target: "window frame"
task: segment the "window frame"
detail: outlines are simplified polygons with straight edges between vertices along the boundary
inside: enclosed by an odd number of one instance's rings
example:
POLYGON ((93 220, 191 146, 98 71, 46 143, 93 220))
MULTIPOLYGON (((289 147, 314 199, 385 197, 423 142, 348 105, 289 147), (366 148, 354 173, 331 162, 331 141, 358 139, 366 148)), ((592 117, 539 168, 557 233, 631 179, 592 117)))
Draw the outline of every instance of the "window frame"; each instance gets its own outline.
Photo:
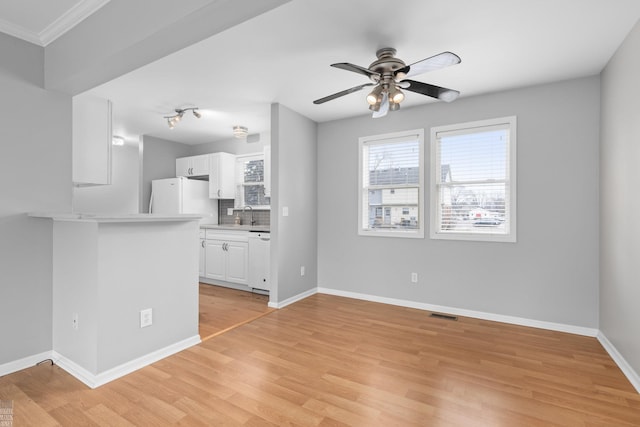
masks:
POLYGON ((425 211, 425 175, 424 171, 425 167, 424 157, 425 153, 424 136, 424 129, 414 129, 405 131, 374 135, 359 138, 358 151, 358 218, 357 222, 358 232, 359 236, 414 238, 424 238, 427 218, 425 211), (364 192, 370 190, 368 185, 365 189, 363 180, 365 168, 363 151, 365 146, 376 144, 390 143, 394 140, 399 143, 406 140, 410 137, 416 137, 419 147, 418 170, 418 182, 416 186, 418 189, 418 228, 402 230, 396 229, 368 228, 368 220, 365 222, 364 218, 365 208, 368 213, 368 207, 364 206, 365 201, 364 192))
POLYGON ((516 169, 517 137, 517 116, 503 117, 435 127, 431 128, 430 137, 431 176, 430 183, 430 239, 479 241, 515 243, 517 239, 517 173, 516 169), (474 232, 464 231, 459 232, 453 231, 443 231, 440 227, 440 214, 439 210, 440 198, 439 186, 441 177, 441 173, 438 140, 438 134, 447 133, 459 133, 463 134, 470 133, 475 129, 479 131, 483 128, 491 127, 502 127, 509 130, 509 138, 507 152, 508 159, 506 160, 507 174, 505 181, 505 197, 509 198, 508 202, 505 207, 505 214, 508 218, 508 231, 504 233, 474 232))
MULTIPOLYGON (((236 195, 234 203, 234 208, 241 208, 245 206, 251 206, 251 208, 258 210, 271 210, 271 205, 245 205, 246 201, 244 198, 244 187, 256 185, 254 186, 262 185, 264 190, 265 181, 263 176, 263 181, 259 182, 255 182, 245 183, 244 178, 244 162, 255 160, 262 160, 264 165, 264 152, 258 152, 254 153, 250 153, 235 156, 236 166, 236 195)), ((270 197, 265 195, 264 198, 270 197)))

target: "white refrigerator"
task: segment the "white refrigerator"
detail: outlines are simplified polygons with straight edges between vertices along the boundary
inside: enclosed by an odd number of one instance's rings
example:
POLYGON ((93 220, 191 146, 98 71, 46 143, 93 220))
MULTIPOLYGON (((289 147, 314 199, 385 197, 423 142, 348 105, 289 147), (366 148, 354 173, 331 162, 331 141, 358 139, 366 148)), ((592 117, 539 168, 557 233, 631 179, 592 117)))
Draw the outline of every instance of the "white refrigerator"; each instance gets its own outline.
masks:
POLYGON ((149 210, 150 213, 168 214, 198 214, 202 215, 201 224, 218 224, 218 203, 216 199, 209 199, 209 182, 200 180, 189 179, 185 177, 152 180, 152 189, 149 210))

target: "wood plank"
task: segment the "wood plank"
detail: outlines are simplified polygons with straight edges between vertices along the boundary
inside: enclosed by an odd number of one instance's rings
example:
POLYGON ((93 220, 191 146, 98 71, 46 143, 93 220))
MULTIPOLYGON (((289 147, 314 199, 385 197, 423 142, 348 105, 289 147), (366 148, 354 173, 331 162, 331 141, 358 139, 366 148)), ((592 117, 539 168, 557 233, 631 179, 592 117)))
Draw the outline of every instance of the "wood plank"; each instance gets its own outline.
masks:
MULTIPOLYGON (((280 310, 264 313, 248 307, 250 322, 234 327, 195 346, 92 391, 57 367, 42 365, 0 378, 0 399, 13 399, 17 425, 137 425, 340 426, 434 425, 459 426, 566 426, 640 426, 640 397, 595 338, 462 317, 455 321, 432 318, 423 311, 325 295, 315 295, 280 310)), ((215 302, 209 306, 232 311, 249 299, 244 294, 234 302, 215 302)), ((226 322, 241 317, 236 313, 220 316, 226 322)), ((225 298, 234 298, 232 294, 225 292, 225 298)))

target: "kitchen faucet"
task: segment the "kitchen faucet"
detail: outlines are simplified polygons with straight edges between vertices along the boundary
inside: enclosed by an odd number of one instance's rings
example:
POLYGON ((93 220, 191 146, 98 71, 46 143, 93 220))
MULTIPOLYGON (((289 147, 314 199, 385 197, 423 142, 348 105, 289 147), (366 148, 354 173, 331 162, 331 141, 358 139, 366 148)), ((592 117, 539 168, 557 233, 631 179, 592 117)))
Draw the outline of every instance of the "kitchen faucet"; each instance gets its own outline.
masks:
POLYGON ((253 210, 252 206, 246 205, 245 205, 242 210, 243 210, 243 216, 246 209, 247 208, 251 209, 250 210, 250 224, 252 227, 255 223, 253 215, 253 210))

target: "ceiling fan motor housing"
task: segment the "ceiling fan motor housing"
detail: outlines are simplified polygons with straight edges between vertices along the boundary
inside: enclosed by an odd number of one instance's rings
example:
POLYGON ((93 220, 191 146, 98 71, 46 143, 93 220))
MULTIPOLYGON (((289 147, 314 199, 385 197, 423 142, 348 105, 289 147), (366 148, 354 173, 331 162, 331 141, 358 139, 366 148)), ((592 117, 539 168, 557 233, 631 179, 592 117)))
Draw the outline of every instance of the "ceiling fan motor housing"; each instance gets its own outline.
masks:
POLYGON ((405 67, 406 65, 403 61, 395 57, 396 49, 387 47, 379 49, 376 53, 378 59, 370 64, 369 69, 371 71, 379 74, 379 76, 373 75, 371 76, 371 80, 377 83, 382 80, 388 83, 389 79, 393 79, 395 71, 405 67))

